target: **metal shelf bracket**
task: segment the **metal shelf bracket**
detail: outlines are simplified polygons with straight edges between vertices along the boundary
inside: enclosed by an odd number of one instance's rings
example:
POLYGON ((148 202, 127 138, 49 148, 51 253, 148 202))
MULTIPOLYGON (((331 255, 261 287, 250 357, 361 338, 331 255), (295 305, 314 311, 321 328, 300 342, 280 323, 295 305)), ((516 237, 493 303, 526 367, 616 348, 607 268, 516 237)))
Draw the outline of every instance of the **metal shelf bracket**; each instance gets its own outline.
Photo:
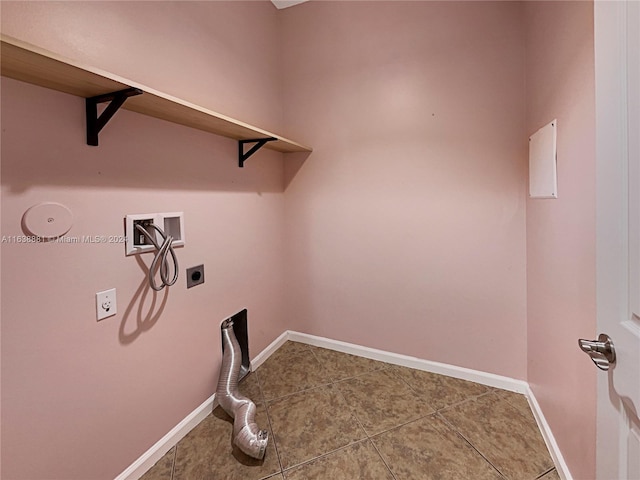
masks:
POLYGON ((278 139, 274 137, 266 137, 268 138, 256 139, 238 140, 239 154, 239 167, 242 168, 246 160, 258 150, 268 142, 273 141, 277 141, 278 139), (245 154, 244 149, 244 145, 247 143, 255 143, 254 144, 245 154))
POLYGON ((137 88, 129 88, 123 90, 97 96, 86 98, 86 113, 87 135, 87 144, 93 146, 98 146, 98 134, 129 97, 142 94, 144 92, 137 88), (106 102, 110 102, 103 112, 98 117, 97 108, 97 104, 106 102))

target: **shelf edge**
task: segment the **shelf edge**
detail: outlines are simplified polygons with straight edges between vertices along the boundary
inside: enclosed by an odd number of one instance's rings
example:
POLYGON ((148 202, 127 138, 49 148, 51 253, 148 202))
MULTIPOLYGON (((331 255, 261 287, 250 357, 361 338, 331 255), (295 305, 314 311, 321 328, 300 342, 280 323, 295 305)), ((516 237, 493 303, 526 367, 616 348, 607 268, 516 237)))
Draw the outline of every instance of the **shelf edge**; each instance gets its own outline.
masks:
MULTIPOLYGON (((20 49, 33 59, 37 56, 57 63, 70 70, 78 70, 87 73, 91 76, 97 76, 123 86, 137 88, 141 90, 146 94, 160 99, 160 103, 167 102, 189 111, 196 112, 212 119, 214 123, 221 122, 248 131, 246 136, 231 135, 210 129, 206 129, 191 125, 185 121, 170 120, 165 117, 143 112, 138 112, 146 115, 185 125, 236 140, 261 136, 278 138, 278 142, 272 142, 264 147, 283 152, 311 152, 312 148, 272 132, 262 129, 220 113, 155 89, 112 73, 67 58, 55 53, 4 34, 0 34, 0 42, 16 49, 20 49)), ((56 82, 48 82, 40 76, 12 65, 12 70, 19 72, 23 75, 6 75, 11 78, 67 93, 72 92, 50 85, 56 82)), ((126 103, 123 108, 134 111, 139 111, 126 103)), ((3 75, 5 75, 5 60, 2 55, 3 75)))

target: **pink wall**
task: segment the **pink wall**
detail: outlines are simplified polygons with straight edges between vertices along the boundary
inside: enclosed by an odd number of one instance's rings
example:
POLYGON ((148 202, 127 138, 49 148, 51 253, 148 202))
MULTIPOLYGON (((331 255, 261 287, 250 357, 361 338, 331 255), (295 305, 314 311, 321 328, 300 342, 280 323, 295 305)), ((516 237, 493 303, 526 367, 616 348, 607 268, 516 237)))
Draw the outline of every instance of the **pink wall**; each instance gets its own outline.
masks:
POLYGON ((554 118, 558 118, 558 180, 559 198, 552 200, 528 199, 527 204, 528 379, 575 479, 595 478, 596 369, 577 347, 577 338, 596 337, 595 281, 595 109, 594 86, 593 7, 592 2, 527 2, 525 6, 527 41, 527 133, 531 134, 554 118))
POLYGON ((251 124, 279 132, 282 118, 281 97, 280 51, 278 44, 277 11, 269 1, 109 1, 10 1, 2 0, 2 32, 87 64, 94 66, 251 124))
MULTIPOLYGON (((84 144, 84 99, 2 78, 2 235, 21 235, 20 221, 25 209, 41 201, 57 201, 69 206, 76 218, 69 236, 122 234, 125 214, 180 210, 185 212, 187 245, 177 250, 181 277, 174 287, 154 297, 145 286, 144 267, 133 257, 125 257, 123 244, 2 244, 2 479, 108 479, 116 476, 214 392, 220 363, 219 321, 245 307, 249 309, 251 349, 254 356, 286 328, 283 312, 284 209, 282 155, 265 149, 254 156, 241 171, 237 166, 237 144, 230 140, 120 110, 101 135, 99 148, 84 144), (95 317, 95 292, 116 287, 119 315, 97 323, 95 317), (186 291, 185 267, 205 263, 206 284, 186 291)), ((281 125, 281 90, 276 10, 270 3, 168 2, 126 2, 2 3, 2 32, 276 131, 281 125)), ((151 259, 147 253, 141 260, 148 266, 151 259)))
POLYGON ((70 235, 120 234, 125 213, 184 210, 188 245, 178 250, 182 277, 166 296, 140 293, 145 274, 134 258, 124 256, 122 245, 2 244, 2 478, 113 478, 212 393, 219 368, 219 321, 243 307, 250 308, 251 352, 257 353, 286 328, 530 381, 575 478, 593 478, 595 452, 595 370, 575 346, 576 338, 595 334, 593 36, 590 2, 313 2, 278 12, 268 2, 2 2, 2 32, 313 145, 315 152, 304 161, 288 155, 284 171, 280 154, 263 150, 238 170, 235 142, 122 110, 103 132, 99 149, 84 145, 84 100, 2 78, 2 235, 19 235, 22 212, 39 201, 59 201, 69 206, 77 218, 70 235), (526 201, 526 137, 554 117, 559 121, 559 200, 526 201), (95 323, 94 293, 112 287, 118 288, 119 316, 95 323), (184 268, 203 262, 206 268, 206 285, 186 291, 184 268))
POLYGON ((286 189, 287 299, 289 313, 304 332, 522 379, 526 379, 525 214, 526 140, 524 125, 524 41, 520 4, 508 2, 313 2, 282 11, 285 124, 291 135, 303 135, 315 149, 286 189))

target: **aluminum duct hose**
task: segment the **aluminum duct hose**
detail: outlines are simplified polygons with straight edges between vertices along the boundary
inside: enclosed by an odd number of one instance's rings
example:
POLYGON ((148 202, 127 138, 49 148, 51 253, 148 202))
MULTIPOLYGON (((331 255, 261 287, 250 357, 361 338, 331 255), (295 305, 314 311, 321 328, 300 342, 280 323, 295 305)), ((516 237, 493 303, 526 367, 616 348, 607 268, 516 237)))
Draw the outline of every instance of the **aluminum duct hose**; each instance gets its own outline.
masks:
POLYGON ((229 319, 223 322, 221 330, 224 348, 222 363, 216 394, 217 401, 227 414, 234 418, 233 441, 244 453, 254 458, 260 459, 264 457, 268 440, 268 431, 259 429, 254 420, 256 411, 256 406, 252 401, 238 392, 238 380, 242 358, 240 347, 233 330, 233 321, 229 319))

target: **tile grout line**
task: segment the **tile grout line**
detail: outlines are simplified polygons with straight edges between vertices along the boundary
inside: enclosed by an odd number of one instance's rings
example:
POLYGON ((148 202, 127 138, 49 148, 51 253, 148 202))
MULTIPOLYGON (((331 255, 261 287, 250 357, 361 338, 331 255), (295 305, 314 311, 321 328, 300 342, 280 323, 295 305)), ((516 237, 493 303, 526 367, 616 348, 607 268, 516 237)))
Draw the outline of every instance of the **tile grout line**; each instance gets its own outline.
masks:
POLYGON ((397 479, 394 473, 390 467, 382 454, 373 440, 369 437, 368 439, 371 444, 378 454, 380 458, 388 470, 394 480, 398 480, 397 479))
MULTIPOLYGON (((354 411, 350 406, 344 394, 337 384, 341 381, 346 379, 339 380, 335 380, 331 375, 327 375, 331 382, 329 384, 337 393, 342 399, 347 408, 350 410, 350 414, 356 421, 356 422, 365 436, 365 438, 353 443, 348 444, 340 449, 345 449, 351 446, 370 439, 369 438, 367 432, 362 423, 354 411)), ((316 359, 321 366, 322 370, 326 373, 325 369, 325 365, 315 353, 313 348, 309 348, 312 354, 316 359)), ((329 452, 323 455, 318 456, 311 460, 310 461, 317 459, 335 452, 341 450, 339 449, 333 452, 329 452)))
MULTIPOLYGON (((331 379, 334 383, 338 383, 346 381, 355 379, 371 373, 390 369, 391 365, 387 365, 389 366, 385 366, 378 368, 376 368, 362 372, 352 376, 340 378, 336 380, 331 379)), ((383 363, 385 362, 380 362, 383 363)))
MULTIPOLYGON (((364 427, 354 411, 353 414, 359 424, 362 428, 370 442, 373 446, 394 480, 396 480, 396 476, 391 469, 373 441, 373 438, 400 428, 428 417, 443 417, 439 415, 439 411, 494 392, 489 390, 478 395, 473 396, 443 407, 439 409, 435 408, 430 404, 427 404, 433 411, 428 414, 419 417, 374 434, 370 434, 368 430, 364 427)), ((393 370, 395 366, 389 365, 376 369, 372 369, 354 376, 335 381, 334 383, 346 403, 346 400, 343 393, 337 384, 344 381, 366 375, 375 371, 384 370, 393 370)), ((502 478, 507 478, 465 438, 445 419, 446 424, 459 436, 491 466, 502 478)), ((423 396, 402 376, 398 375, 401 381, 413 392, 421 397, 423 396)))
MULTIPOLYGON (((363 430, 367 438, 371 440, 374 437, 390 431, 404 426, 432 415, 434 415, 438 412, 435 409, 431 412, 395 426, 389 428, 380 432, 375 433, 370 433, 364 426, 358 417, 356 412, 352 408, 351 410, 356 420, 363 430)), ((341 380, 334 383, 335 386, 338 390, 347 404, 348 405, 346 398, 337 383, 340 383, 344 380, 341 380)), ((371 370, 350 378, 356 378, 363 375, 377 371, 382 370, 381 368, 377 370, 371 370)), ((429 404, 429 408, 432 408, 429 404)))
MULTIPOLYGON (((404 377, 404 375, 402 375, 398 374, 397 377, 409 387, 409 389, 418 395, 422 396, 421 395, 404 377)), ((393 371, 394 370, 398 370, 397 368, 393 368, 398 366, 392 366, 393 371)), ((434 408, 434 412, 438 410, 434 408)), ((430 405, 429 405, 430 407, 432 406, 430 405)))
POLYGON ((429 413, 412 419, 379 432, 370 434, 367 432, 368 437, 372 439, 373 438, 391 431, 392 430, 398 429, 405 426, 423 419, 427 417, 435 415, 438 412, 434 411, 429 413))
POLYGON ((175 445, 174 450, 170 479, 170 480, 174 480, 175 469, 177 456, 178 444, 181 442, 177 442, 179 443, 175 445))
POLYGON ((503 478, 507 479, 509 478, 488 459, 483 453, 479 451, 471 441, 463 434, 445 417, 440 412, 436 412, 436 415, 457 435, 464 441, 477 453, 503 478))
MULTIPOLYGON (((462 404, 480 398, 480 397, 494 393, 492 390, 488 390, 480 394, 476 395, 467 396, 461 400, 453 403, 447 404, 439 408, 435 407, 430 403, 425 402, 429 407, 433 409, 432 415, 439 412, 462 404)), ((410 383, 403 377, 405 376, 398 375, 401 381, 403 381, 409 388, 412 391, 418 395, 422 398, 424 396, 410 383)))
POLYGON ((284 471, 278 448, 274 429, 272 424, 271 417, 269 411, 269 406, 264 394, 258 371, 253 372, 256 374, 259 389, 262 396, 269 426, 273 439, 272 439, 278 462, 280 468, 280 472, 277 472, 284 476, 284 471))
MULTIPOLYGON (((310 463, 314 461, 361 443, 368 442, 372 445, 381 460, 394 480, 397 480, 394 474, 378 450, 361 421, 354 410, 350 406, 343 392, 337 384, 372 372, 389 368, 390 364, 379 368, 374 368, 353 376, 335 380, 331 375, 327 375, 330 381, 329 383, 316 386, 302 391, 307 391, 325 386, 330 386, 334 388, 336 392, 342 399, 347 407, 350 411, 351 416, 355 419, 365 436, 364 438, 331 451, 323 453, 305 461, 287 468, 286 470, 290 470, 310 463)), ((308 348, 312 355, 320 365, 324 373, 326 373, 325 366, 321 359, 315 353, 312 348, 308 348)), ((284 476, 285 469, 281 472, 284 476)))
MULTIPOLYGON (((519 407, 511 401, 509 399, 507 396, 501 396, 497 394, 499 398, 503 400, 517 411, 518 414, 523 417, 528 421, 530 421, 530 419, 527 415, 523 413, 519 407)), ((527 405, 535 423, 536 428, 539 430, 539 426, 535 420, 535 416, 533 416, 533 412, 530 405, 529 404, 527 400, 527 405)), ((554 469, 555 467, 555 462, 554 464, 554 469)), ((545 474, 547 473, 549 472, 545 472, 545 474)))
MULTIPOLYGON (((356 409, 352 408, 339 384, 383 370, 393 372, 395 365, 384 362, 375 363, 373 368, 369 368, 365 371, 354 375, 342 378, 337 375, 330 375, 326 365, 332 365, 332 357, 323 361, 317 353, 316 349, 301 342, 296 342, 306 346, 306 350, 319 365, 323 383, 267 400, 258 375, 258 383, 266 408, 269 425, 273 433, 273 428, 268 407, 269 403, 295 395, 326 387, 332 387, 344 402, 358 425, 365 434, 365 438, 348 444, 331 451, 321 454, 292 466, 284 468, 281 460, 274 432, 274 444, 280 467, 280 472, 272 474, 285 476, 285 472, 367 441, 371 443, 392 477, 396 480, 395 475, 373 441, 375 437, 428 417, 438 418, 467 445, 491 466, 503 480, 508 478, 463 434, 443 415, 448 411, 459 406, 476 400, 482 397, 487 397, 492 395, 498 399, 503 400, 510 406, 515 409, 520 416, 525 417, 518 406, 499 395, 499 390, 491 387, 486 391, 476 395, 468 396, 459 401, 444 406, 439 409, 424 401, 424 396, 403 376, 398 375, 403 383, 415 394, 419 396, 432 411, 400 424, 374 434, 367 431, 357 414, 356 409)), ((352 371, 348 364, 338 365, 344 371, 348 372, 352 371)), ((534 478, 539 479, 556 468, 553 467, 534 478)), ((345 355, 351 355, 344 352, 336 352, 345 355)))
MULTIPOLYGON (((376 368, 371 368, 357 374, 345 377, 337 378, 327 374, 329 380, 328 384, 319 385, 318 387, 325 386, 330 386, 334 387, 337 393, 342 399, 349 410, 351 415, 361 429, 365 436, 364 438, 352 443, 346 445, 335 450, 317 456, 303 463, 308 463, 314 460, 321 458, 362 442, 369 441, 376 451, 392 476, 394 480, 397 479, 386 463, 371 440, 370 436, 356 412, 349 404, 342 390, 337 384, 350 380, 369 374, 373 372, 387 369, 392 366, 384 362, 379 362, 380 366, 376 368)), ((309 350, 320 365, 326 375, 325 365, 314 351, 314 348, 309 348, 309 350)), ((350 355, 345 353, 343 355, 350 355)))
MULTIPOLYGON (((390 431, 404 426, 422 419, 436 414, 438 410, 434 409, 429 413, 379 432, 370 434, 368 430, 364 426, 353 409, 351 409, 353 415, 365 434, 367 439, 369 439, 395 480, 395 476, 378 450, 372 438, 378 436, 390 431)), ((379 368, 366 371, 354 376, 334 381, 333 384, 341 395, 347 405, 349 404, 346 399, 343 392, 337 384, 345 381, 363 376, 375 372, 383 370, 392 370, 394 366, 390 364, 386 364, 386 366, 379 368)), ((418 395, 421 395, 414 389, 402 378, 401 379, 409 388, 412 391, 418 395)), ((428 408, 433 408, 430 404, 428 408)), ((379 362, 384 364, 386 362, 379 362)))
POLYGON ((337 384, 338 382, 331 384, 336 390, 343 400, 345 404, 350 411, 352 416, 354 417, 358 425, 364 433, 366 439, 370 439, 368 433, 366 429, 354 410, 349 404, 344 394, 337 384))
POLYGON ((281 472, 284 476, 284 472, 306 465, 315 461, 336 453, 364 442, 369 441, 367 437, 361 439, 319 455, 288 467, 281 472))
POLYGON ((480 394, 467 397, 457 402, 446 405, 436 410, 436 412, 440 413, 465 404, 475 401, 484 396, 494 395, 496 393, 490 391, 480 394))
MULTIPOLYGON (((319 366, 321 371, 325 374, 323 382, 328 380, 328 382, 318 384, 284 395, 267 400, 265 395, 265 405, 269 422, 274 438, 274 445, 277 454, 280 467, 280 472, 284 478, 285 471, 303 465, 350 446, 367 439, 366 431, 361 427, 366 437, 356 442, 350 443, 337 449, 314 457, 298 464, 290 466, 285 469, 282 463, 273 428, 269 411, 269 403, 289 397, 298 394, 307 392, 329 386, 335 386, 335 381, 327 374, 323 363, 314 352, 310 345, 302 344, 319 366)), ((258 380, 259 386, 263 394, 262 383, 258 374, 258 380)), ((346 400, 339 389, 336 389, 346 403, 346 400)), ((361 423, 356 419, 359 425, 361 423)))
MULTIPOLYGON (((501 472, 491 460, 476 447, 472 441, 451 422, 444 416, 444 413, 454 407, 475 401, 482 397, 494 396, 499 401, 504 401, 509 406, 515 410, 517 415, 528 421, 527 417, 521 412, 519 408, 510 402, 504 397, 500 395, 500 389, 493 389, 477 396, 469 397, 462 401, 443 408, 437 411, 438 415, 444 420, 446 424, 462 438, 479 454, 497 471, 505 478, 509 478, 507 475, 501 472)), ((557 470, 552 458, 551 460, 552 466, 549 470, 545 471, 532 479, 530 480, 536 480, 542 476, 546 475, 550 470, 557 470)), ((534 426, 538 432, 540 431, 536 423, 534 426)))
MULTIPOLYGON (((370 440, 371 436, 358 416, 356 410, 350 406, 348 402, 344 393, 338 384, 350 379, 346 379, 337 381, 332 384, 337 390, 343 399, 350 410, 352 415, 356 420, 358 424, 362 430, 365 434, 366 438, 370 440)), ((368 371, 356 376, 350 378, 356 378, 359 376, 367 374, 373 371, 368 371)))
MULTIPOLYGON (((317 384, 312 386, 308 388, 304 388, 287 394, 267 399, 266 395, 263 394, 265 402, 270 402, 288 397, 292 395, 304 392, 323 386, 330 385, 333 381, 329 378, 325 377, 322 381, 329 380, 325 383, 317 384)), ((313 352, 309 345, 299 342, 288 340, 280 348, 288 342, 301 345, 309 352, 318 363, 322 370, 324 370, 322 363, 313 352)), ((257 373, 260 369, 260 366, 255 372, 257 373)), ((261 389, 262 391, 262 386, 260 382, 261 389)))
MULTIPOLYGON (((540 429, 534 417, 532 423, 531 420, 517 405, 510 401, 508 397, 501 395, 500 391, 495 389, 477 397, 476 399, 486 395, 494 395, 499 401, 503 401, 515 411, 516 415, 524 419, 529 423, 531 423, 532 427, 538 432, 540 432, 540 429)), ((545 448, 548 454, 551 461, 552 467, 537 476, 532 480, 537 480, 548 473, 553 470, 558 470, 551 455, 545 442, 545 448)), ((533 415, 530 405, 529 404, 529 409, 531 414, 533 415)))
POLYGON ((282 396, 266 399, 265 397, 265 403, 270 403, 275 401, 279 401, 297 394, 306 393, 312 390, 318 389, 324 387, 326 387, 333 384, 330 382, 328 383, 324 383, 315 385, 311 387, 302 390, 296 391, 282 396))
POLYGON ((318 362, 322 367, 322 363, 318 357, 313 350, 309 345, 306 345, 308 350, 310 351, 312 355, 318 362))
POLYGON ((555 470, 556 470, 557 473, 557 470, 555 466, 553 467, 539 475, 535 480, 537 480, 541 479, 541 478, 555 470))

